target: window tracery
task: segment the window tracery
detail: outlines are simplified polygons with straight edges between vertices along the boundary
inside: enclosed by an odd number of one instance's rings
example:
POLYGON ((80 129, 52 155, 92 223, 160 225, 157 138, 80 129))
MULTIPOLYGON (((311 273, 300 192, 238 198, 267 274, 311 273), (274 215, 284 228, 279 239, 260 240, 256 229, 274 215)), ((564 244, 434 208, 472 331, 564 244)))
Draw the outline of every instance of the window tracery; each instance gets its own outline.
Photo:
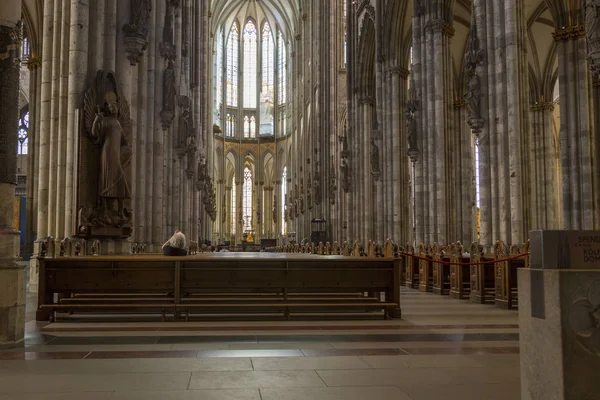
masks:
POLYGON ((238 103, 238 65, 239 57, 238 53, 239 45, 239 29, 236 21, 232 26, 227 43, 227 85, 227 106, 237 107, 238 103))
POLYGON ((256 108, 257 88, 258 35, 256 26, 252 20, 248 19, 244 29, 243 36, 244 49, 243 60, 243 95, 244 99, 243 104, 243 108, 256 108))
POLYGON ((244 180, 242 190, 242 202, 243 218, 244 222, 243 227, 244 227, 244 231, 248 231, 252 230, 252 206, 253 196, 252 189, 253 181, 252 174, 249 168, 245 167, 244 172, 244 180))
POLYGON ((17 154, 22 155, 28 155, 28 140, 29 118, 29 110, 19 119, 18 137, 17 150, 17 154))

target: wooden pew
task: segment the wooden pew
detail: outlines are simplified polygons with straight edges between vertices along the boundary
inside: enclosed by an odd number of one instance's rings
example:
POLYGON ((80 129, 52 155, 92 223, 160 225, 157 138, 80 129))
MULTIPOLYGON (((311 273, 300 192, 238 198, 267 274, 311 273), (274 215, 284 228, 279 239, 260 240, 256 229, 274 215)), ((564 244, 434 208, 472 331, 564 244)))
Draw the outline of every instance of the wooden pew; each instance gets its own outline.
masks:
POLYGON ((341 312, 373 310, 383 310, 386 318, 400 318, 400 261, 388 258, 357 258, 353 257, 257 253, 243 256, 232 253, 208 253, 203 255, 183 257, 143 256, 75 257, 40 260, 40 276, 38 320, 52 320, 54 312, 117 313, 160 313, 164 319, 171 314, 176 318, 181 315, 214 313, 269 313, 278 312, 289 318, 291 313, 316 312, 341 312), (385 301, 363 296, 363 292, 385 292, 385 301), (55 297, 64 297, 63 301, 55 301, 55 297))
MULTIPOLYGON (((517 269, 525 267, 525 262, 524 258, 517 259, 500 262, 495 263, 496 292, 495 297, 495 305, 500 308, 511 309, 518 306, 518 296, 517 269)), ((507 244, 499 240, 494 247, 496 260, 505 259, 522 253, 520 247, 513 244, 509 252, 507 244)))
POLYGON ((433 281, 433 268, 431 260, 432 258, 432 250, 431 246, 422 244, 419 247, 419 256, 423 259, 419 259, 419 291, 425 292, 432 291, 433 281))
POLYGON ((405 286, 412 289, 418 289, 419 285, 419 260, 414 258, 410 256, 415 254, 415 250, 413 244, 407 244, 406 249, 406 253, 409 254, 404 257, 405 259, 406 272, 405 275, 405 286))
POLYGON ((433 246, 432 251, 432 293, 440 295, 448 295, 450 290, 450 281, 449 277, 450 273, 450 268, 449 264, 444 264, 439 261, 449 261, 449 257, 446 257, 446 250, 436 242, 433 246))
POLYGON ((471 289, 470 270, 469 265, 459 265, 458 263, 470 263, 470 257, 463 257, 464 249, 460 242, 458 242, 451 246, 451 253, 450 258, 452 263, 457 263, 450 265, 450 297, 460 299, 469 299, 471 289))
MULTIPOLYGON (((486 264, 472 265, 470 270, 471 280, 471 287, 470 300, 473 302, 482 304, 489 303, 494 303, 495 295, 495 284, 494 267, 493 263, 488 263, 486 264)), ((476 242, 471 245, 471 263, 475 263, 483 261, 493 261, 493 256, 484 254, 481 246, 476 242)))

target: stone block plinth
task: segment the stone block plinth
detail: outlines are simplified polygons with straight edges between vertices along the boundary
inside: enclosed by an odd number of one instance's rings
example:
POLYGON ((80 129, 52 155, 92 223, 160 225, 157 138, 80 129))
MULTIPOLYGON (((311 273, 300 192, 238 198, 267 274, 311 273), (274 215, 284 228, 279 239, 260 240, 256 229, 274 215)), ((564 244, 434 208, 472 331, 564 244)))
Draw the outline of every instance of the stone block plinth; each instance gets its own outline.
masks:
POLYGON ((12 229, 5 229, 0 232, 0 348, 19 346, 23 345, 24 338, 24 334, 26 298, 26 270, 24 266, 16 262, 19 260, 17 256, 18 250, 19 231, 12 229))
POLYGON ((518 273, 521 376, 522 400, 590 400, 600 398, 600 268, 600 232, 546 231, 531 232, 531 269, 520 269, 518 273))

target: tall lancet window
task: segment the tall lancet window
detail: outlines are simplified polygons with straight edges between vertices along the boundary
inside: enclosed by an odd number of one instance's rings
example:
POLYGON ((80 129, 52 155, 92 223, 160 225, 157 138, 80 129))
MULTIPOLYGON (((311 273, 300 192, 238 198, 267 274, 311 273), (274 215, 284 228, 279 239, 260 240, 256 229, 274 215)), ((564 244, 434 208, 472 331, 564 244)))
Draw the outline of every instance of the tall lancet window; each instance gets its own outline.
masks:
POLYGON ((252 174, 249 168, 245 167, 244 172, 244 179, 242 189, 242 206, 244 225, 243 224, 244 231, 250 231, 252 228, 252 204, 253 198, 252 187, 253 183, 252 174))
POLYGON ((256 136, 256 119, 254 116, 250 116, 246 115, 244 118, 244 138, 255 138, 256 136))
POLYGON ((286 78, 287 74, 286 51, 286 45, 284 40, 283 35, 280 30, 278 41, 278 104, 281 105, 286 103, 286 78))
POLYGON ((285 220, 285 213, 287 190, 287 167, 284 167, 282 175, 281 192, 281 213, 282 229, 281 234, 285 236, 287 228, 287 223, 285 220))
POLYGON ((217 32, 215 54, 216 55, 214 68, 215 72, 215 109, 216 107, 215 123, 220 125, 219 117, 220 110, 222 109, 223 85, 223 36, 221 32, 217 32))
POLYGON ((263 26, 262 35, 262 83, 260 101, 260 135, 274 135, 274 121, 275 79, 275 45, 272 31, 268 22, 265 22, 263 26))
POLYGON ((477 215, 477 232, 478 238, 480 237, 481 227, 481 210, 480 187, 480 150, 478 140, 476 140, 474 149, 475 155, 475 191, 477 212, 476 217, 477 215))
POLYGON ((236 209, 237 202, 236 195, 236 186, 235 175, 233 175, 231 182, 231 196, 230 215, 231 219, 230 224, 230 230, 231 234, 235 235, 236 233, 237 220, 236 209))
POLYGON ((19 119, 18 135, 17 154, 24 155, 28 154, 28 140, 29 118, 29 113, 28 111, 19 119))
POLYGON ((258 71, 257 67, 258 49, 258 32, 255 24, 250 18, 246 24, 243 34, 243 39, 244 49, 243 60, 244 66, 243 71, 244 87, 243 85, 244 95, 243 108, 256 108, 257 104, 257 75, 258 71))
POLYGON ((237 107, 238 103, 238 83, 239 53, 238 55, 239 47, 239 29, 236 21, 234 23, 230 31, 227 43, 227 66, 226 70, 227 78, 226 88, 227 104, 228 106, 237 107))
POLYGON ((236 119, 235 115, 231 113, 227 113, 226 120, 226 135, 227 137, 231 137, 235 136, 236 124, 236 119))

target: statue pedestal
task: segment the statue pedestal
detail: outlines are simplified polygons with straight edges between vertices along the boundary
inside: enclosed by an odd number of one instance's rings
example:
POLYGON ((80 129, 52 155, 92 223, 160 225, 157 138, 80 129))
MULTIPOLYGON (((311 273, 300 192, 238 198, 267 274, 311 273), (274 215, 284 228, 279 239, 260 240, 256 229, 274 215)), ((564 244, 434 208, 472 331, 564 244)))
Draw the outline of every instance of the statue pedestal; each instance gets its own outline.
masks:
POLYGON ((600 381, 598 373, 600 369, 600 232, 536 231, 530 233, 531 241, 531 269, 518 270, 521 379, 521 400, 587 400, 596 399, 600 390, 600 381))

